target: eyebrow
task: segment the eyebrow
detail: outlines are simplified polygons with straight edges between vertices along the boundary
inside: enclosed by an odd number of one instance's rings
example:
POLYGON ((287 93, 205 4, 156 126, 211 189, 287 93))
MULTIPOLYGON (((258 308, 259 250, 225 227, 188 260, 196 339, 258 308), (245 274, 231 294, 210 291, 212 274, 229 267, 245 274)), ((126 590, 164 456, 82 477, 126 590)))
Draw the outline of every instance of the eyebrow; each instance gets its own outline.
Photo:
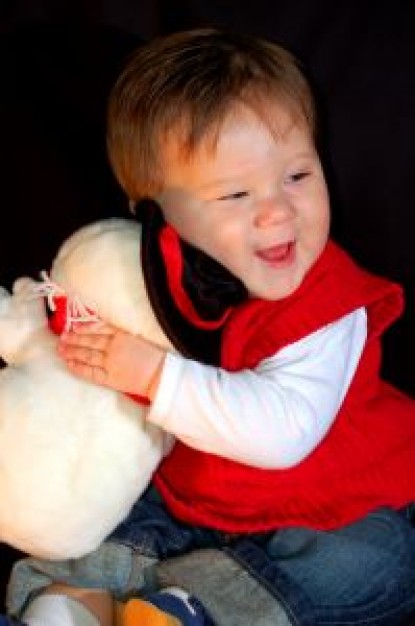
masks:
MULTIPOLYGON (((195 191, 200 192, 209 191, 236 181, 237 178, 243 175, 236 172, 235 174, 231 174, 226 178, 219 178, 212 181, 208 183, 195 188, 195 191)), ((309 150, 300 152, 289 158, 293 160, 309 159, 313 159, 318 158, 317 152, 312 149, 309 150)))
POLYGON ((217 179, 213 181, 206 184, 200 186, 195 189, 197 191, 206 191, 213 190, 224 185, 226 185, 235 180, 235 176, 231 176, 227 178, 225 178, 217 179))

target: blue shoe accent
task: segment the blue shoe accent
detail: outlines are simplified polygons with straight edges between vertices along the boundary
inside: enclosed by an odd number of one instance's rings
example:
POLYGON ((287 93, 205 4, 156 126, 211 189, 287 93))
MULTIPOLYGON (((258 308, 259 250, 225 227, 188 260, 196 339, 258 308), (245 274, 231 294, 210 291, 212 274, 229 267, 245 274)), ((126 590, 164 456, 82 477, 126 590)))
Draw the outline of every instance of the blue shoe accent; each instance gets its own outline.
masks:
POLYGON ((213 621, 200 601, 196 598, 190 595, 185 591, 176 587, 170 587, 161 591, 148 595, 144 599, 163 611, 181 620, 183 626, 215 626, 213 621))

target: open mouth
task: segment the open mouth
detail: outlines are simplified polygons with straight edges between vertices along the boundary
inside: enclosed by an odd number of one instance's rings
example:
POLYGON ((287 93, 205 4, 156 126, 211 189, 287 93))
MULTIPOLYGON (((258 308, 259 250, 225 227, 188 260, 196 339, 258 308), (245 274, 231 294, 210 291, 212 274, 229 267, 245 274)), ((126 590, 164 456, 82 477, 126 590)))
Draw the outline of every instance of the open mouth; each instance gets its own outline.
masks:
POLYGON ((295 241, 291 241, 286 243, 273 246, 269 248, 257 251, 256 256, 274 267, 285 267, 289 265, 293 262, 295 253, 295 241))

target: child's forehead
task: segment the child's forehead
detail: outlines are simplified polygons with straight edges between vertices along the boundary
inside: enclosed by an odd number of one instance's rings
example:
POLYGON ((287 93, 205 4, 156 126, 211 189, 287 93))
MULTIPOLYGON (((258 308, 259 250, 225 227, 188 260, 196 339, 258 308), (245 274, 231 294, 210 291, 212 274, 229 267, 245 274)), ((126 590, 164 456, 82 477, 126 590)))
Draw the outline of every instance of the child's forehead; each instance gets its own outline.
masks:
POLYGON ((263 130, 265 128, 277 141, 282 138, 295 126, 302 128, 307 134, 311 134, 311 130, 307 121, 296 106, 291 103, 272 99, 261 102, 239 101, 233 102, 216 117, 212 117, 203 127, 195 131, 191 116, 184 116, 164 134, 161 144, 165 148, 160 151, 174 151, 177 157, 184 160, 190 160, 201 152, 212 154, 216 152, 218 144, 223 136, 236 129, 250 125, 256 125, 263 130))
POLYGON ((248 109, 225 119, 216 134, 216 138, 202 139, 190 149, 185 146, 185 139, 180 135, 172 133, 169 140, 165 141, 159 156, 161 189, 170 189, 175 188, 204 191, 208 188, 220 186, 225 180, 256 176, 259 172, 266 173, 275 172, 276 166, 303 155, 314 155, 314 140, 307 126, 298 124, 289 111, 282 110, 269 121, 261 118, 248 109))

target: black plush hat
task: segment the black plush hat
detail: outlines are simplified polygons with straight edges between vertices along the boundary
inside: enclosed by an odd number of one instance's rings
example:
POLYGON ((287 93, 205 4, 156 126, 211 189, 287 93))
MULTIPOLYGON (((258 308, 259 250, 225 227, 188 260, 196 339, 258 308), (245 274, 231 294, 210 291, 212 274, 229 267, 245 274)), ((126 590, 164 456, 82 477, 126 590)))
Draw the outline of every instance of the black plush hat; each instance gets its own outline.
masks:
POLYGON ((184 355, 202 362, 216 365, 220 363, 220 347, 221 333, 227 317, 234 306, 246 298, 246 290, 242 283, 220 264, 203 252, 183 241, 172 227, 165 222, 159 206, 152 200, 145 199, 136 205, 135 214, 142 226, 141 263, 148 296, 156 317, 163 330, 176 349, 184 355))

